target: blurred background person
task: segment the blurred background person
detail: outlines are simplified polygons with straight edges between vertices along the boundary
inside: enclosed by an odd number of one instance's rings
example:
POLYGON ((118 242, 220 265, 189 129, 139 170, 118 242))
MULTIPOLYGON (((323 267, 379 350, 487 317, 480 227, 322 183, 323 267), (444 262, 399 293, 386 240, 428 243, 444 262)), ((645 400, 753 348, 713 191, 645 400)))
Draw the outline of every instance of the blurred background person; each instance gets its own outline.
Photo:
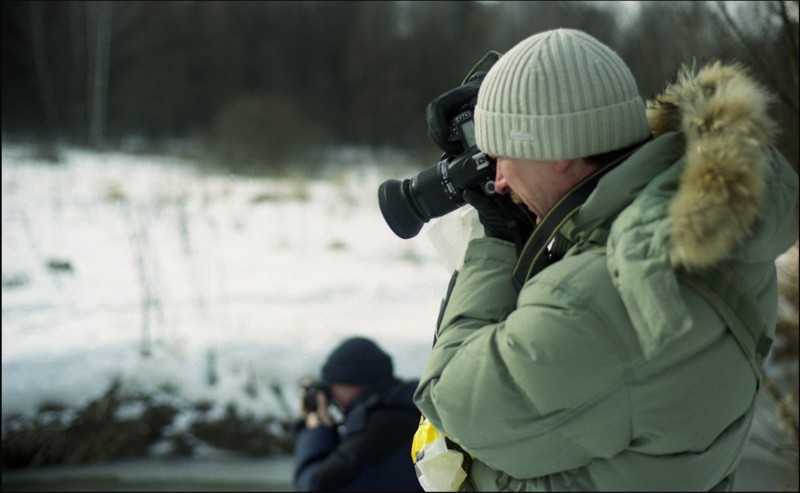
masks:
POLYGON ((411 400, 419 380, 404 381, 394 377, 393 359, 372 340, 362 337, 353 337, 347 339, 332 351, 322 367, 320 381, 306 381, 301 392, 301 411, 303 418, 295 426, 296 444, 294 456, 294 486, 299 491, 421 491, 410 457, 411 441, 421 416, 411 400), (335 405, 343 414, 342 424, 329 413, 329 404, 335 405))

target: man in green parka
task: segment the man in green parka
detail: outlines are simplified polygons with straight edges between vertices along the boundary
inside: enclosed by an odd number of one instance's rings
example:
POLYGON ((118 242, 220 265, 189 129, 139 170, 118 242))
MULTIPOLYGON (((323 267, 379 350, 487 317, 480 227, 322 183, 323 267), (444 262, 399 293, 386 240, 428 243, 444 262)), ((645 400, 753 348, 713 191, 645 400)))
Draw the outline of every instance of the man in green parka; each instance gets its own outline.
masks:
POLYGON ((798 239, 798 175, 772 145, 777 128, 767 113, 772 98, 740 65, 716 63, 697 70, 683 69, 677 80, 653 101, 643 102, 628 66, 609 48, 584 32, 561 28, 528 37, 505 54, 490 69, 479 88, 474 121, 478 148, 496 159, 496 191, 526 208, 536 226, 523 248, 515 249, 512 221, 494 199, 468 192, 463 197, 477 209, 487 237, 471 240, 443 310, 434 345, 414 398, 426 420, 464 453, 465 490, 632 490, 729 490, 753 419, 763 360, 774 334, 777 305, 775 259, 798 239))

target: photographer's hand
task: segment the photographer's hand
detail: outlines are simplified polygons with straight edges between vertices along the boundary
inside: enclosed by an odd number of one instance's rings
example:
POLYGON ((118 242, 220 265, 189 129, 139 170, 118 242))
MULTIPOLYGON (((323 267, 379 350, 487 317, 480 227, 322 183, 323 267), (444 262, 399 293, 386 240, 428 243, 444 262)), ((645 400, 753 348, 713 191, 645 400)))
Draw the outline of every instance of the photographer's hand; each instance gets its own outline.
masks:
POLYGON ((500 195, 489 197, 484 194, 467 189, 462 194, 463 200, 474 207, 478 212, 480 221, 487 236, 509 241, 514 243, 519 254, 533 230, 533 221, 520 206, 513 204, 508 196, 500 195))
POLYGON ((454 156, 459 155, 466 150, 460 140, 451 138, 451 131, 453 119, 460 113, 466 110, 472 110, 476 103, 479 90, 484 77, 490 69, 500 58, 501 54, 495 51, 490 51, 484 55, 470 71, 460 85, 442 94, 431 101, 426 108, 426 117, 428 125, 428 133, 430 140, 445 153, 454 156))
POLYGON ((332 428, 334 426, 333 421, 328 411, 328 400, 324 392, 317 392, 316 399, 317 403, 317 407, 316 411, 310 411, 303 409, 306 427, 310 429, 315 428, 319 426, 323 426, 332 428))

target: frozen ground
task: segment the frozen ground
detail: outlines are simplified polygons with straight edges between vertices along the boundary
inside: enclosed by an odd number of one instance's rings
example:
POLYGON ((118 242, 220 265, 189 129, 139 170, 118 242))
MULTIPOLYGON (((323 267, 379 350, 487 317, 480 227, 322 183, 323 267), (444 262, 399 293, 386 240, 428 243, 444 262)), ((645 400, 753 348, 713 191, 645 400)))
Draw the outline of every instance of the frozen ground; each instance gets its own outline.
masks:
MULTIPOLYGON (((277 458, 257 459, 225 458, 209 459, 184 459, 167 461, 154 459, 121 461, 114 464, 74 468, 66 467, 55 467, 37 471, 23 471, 3 472, 3 491, 246 491, 291 491, 291 456, 282 456, 277 458)), ((767 451, 754 440, 747 444, 737 475, 734 491, 750 492, 797 491, 798 478, 796 468, 792 468, 790 463, 767 451)), ((772 407, 762 395, 762 406, 754 426, 754 439, 774 442, 772 424, 774 417, 770 411, 772 407)))

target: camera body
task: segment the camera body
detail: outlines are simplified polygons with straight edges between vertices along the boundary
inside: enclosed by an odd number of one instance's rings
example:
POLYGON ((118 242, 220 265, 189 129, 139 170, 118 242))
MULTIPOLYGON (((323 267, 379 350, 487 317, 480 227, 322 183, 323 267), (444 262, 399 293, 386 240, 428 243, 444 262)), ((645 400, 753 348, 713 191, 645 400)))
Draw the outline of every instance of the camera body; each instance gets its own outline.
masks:
POLYGON ((317 402, 316 398, 318 392, 323 392, 329 401, 331 397, 330 386, 328 383, 320 380, 311 380, 303 383, 302 390, 303 408, 309 412, 313 412, 317 411, 317 402))
POLYGON ((416 236, 424 224, 432 218, 440 217, 457 209, 466 204, 461 195, 465 189, 475 189, 488 196, 494 195, 495 162, 476 147, 472 108, 465 108, 450 121, 448 141, 460 142, 465 152, 455 157, 446 155, 437 163, 423 170, 413 177, 402 181, 396 180, 387 180, 381 184, 378 191, 380 208, 385 220, 395 234, 401 238, 406 239, 416 236))

